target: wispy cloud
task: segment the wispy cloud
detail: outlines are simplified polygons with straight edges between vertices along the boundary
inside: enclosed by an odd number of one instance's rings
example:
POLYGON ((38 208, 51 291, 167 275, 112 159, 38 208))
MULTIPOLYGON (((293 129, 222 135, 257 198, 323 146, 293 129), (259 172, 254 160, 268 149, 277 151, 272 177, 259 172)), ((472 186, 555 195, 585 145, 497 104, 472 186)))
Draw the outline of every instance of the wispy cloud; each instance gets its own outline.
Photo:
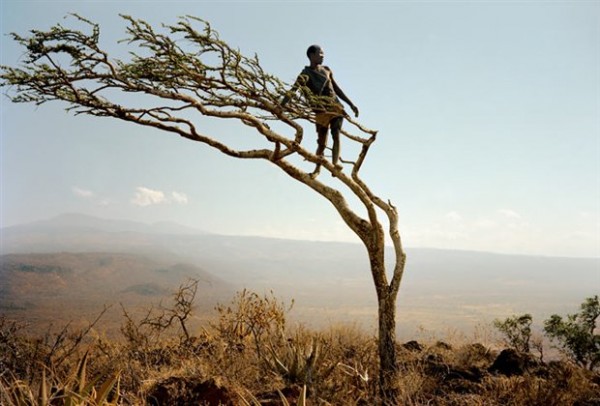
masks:
POLYGON ((143 187, 137 187, 135 195, 130 202, 134 205, 143 207, 151 205, 160 204, 166 202, 166 200, 164 192, 143 187))
POLYGON ((79 199, 91 204, 99 206, 104 207, 114 204, 116 202, 112 198, 99 195, 95 192, 88 189, 83 188, 76 186, 72 186, 71 190, 74 196, 75 196, 79 199))
POLYGON ((186 194, 173 191, 168 195, 163 191, 151 189, 146 187, 141 186, 136 188, 135 196, 131 199, 131 203, 136 206, 143 207, 153 205, 172 203, 181 204, 187 204, 189 199, 186 194))
POLYGON ((80 188, 74 185, 71 189, 73 194, 78 197, 80 198, 87 199, 93 198, 95 195, 92 191, 80 188))
POLYGON ((188 198, 186 194, 174 191, 174 192, 171 193, 171 200, 176 203, 181 204, 187 204, 188 202, 188 198))

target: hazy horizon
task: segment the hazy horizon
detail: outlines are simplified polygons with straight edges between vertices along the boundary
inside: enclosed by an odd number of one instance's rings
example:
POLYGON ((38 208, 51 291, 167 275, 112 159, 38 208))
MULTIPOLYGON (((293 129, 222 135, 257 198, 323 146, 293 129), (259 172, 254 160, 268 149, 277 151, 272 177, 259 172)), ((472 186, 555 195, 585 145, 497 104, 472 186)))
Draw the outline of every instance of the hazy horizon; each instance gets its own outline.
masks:
MULTIPOLYGON (((275 237, 247 234, 228 234, 202 228, 193 227, 173 220, 160 220, 147 222, 121 218, 109 218, 74 212, 65 212, 49 218, 36 219, 23 223, 15 224, 7 226, 0 225, 0 230, 2 231, 14 228, 18 228, 43 224, 52 224, 65 219, 68 221, 76 220, 85 222, 89 220, 106 222, 118 224, 131 224, 133 228, 127 231, 135 231, 134 228, 142 226, 151 228, 156 227, 155 233, 189 234, 191 235, 198 234, 207 234, 216 236, 235 237, 262 238, 267 239, 317 243, 321 242, 326 243, 354 244, 361 245, 361 241, 345 241, 275 237)), ((470 249, 457 249, 429 246, 415 246, 407 245, 404 249, 415 249, 449 251, 481 253, 505 256, 544 257, 551 258, 600 259, 600 254, 596 256, 581 256, 529 254, 470 249)), ((2 252, 1 239, 0 238, 0 255, 2 252)), ((391 247, 390 243, 385 246, 391 247)), ((142 231, 148 231, 147 228, 142 231)))

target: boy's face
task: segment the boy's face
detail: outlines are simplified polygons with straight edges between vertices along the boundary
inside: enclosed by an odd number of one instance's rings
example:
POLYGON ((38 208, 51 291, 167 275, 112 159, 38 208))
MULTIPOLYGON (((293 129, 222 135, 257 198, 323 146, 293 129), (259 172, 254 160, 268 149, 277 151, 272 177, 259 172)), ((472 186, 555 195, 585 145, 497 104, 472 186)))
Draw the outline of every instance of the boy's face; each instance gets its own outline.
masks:
POLYGON ((320 48, 316 50, 316 51, 309 55, 309 59, 311 63, 312 64, 321 65, 324 59, 324 52, 322 48, 320 48))

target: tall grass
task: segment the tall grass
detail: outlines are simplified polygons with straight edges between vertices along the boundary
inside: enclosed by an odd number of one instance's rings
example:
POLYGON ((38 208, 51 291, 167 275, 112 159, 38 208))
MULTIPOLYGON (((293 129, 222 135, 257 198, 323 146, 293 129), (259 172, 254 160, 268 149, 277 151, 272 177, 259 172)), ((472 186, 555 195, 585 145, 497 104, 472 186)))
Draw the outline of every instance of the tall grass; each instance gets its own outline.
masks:
MULTIPOLYGON (((195 329, 186 324, 188 317, 176 318, 177 323, 155 323, 172 314, 162 308, 156 314, 151 310, 137 320, 124 309, 121 336, 112 338, 92 334, 94 329, 74 330, 69 328, 37 337, 28 336, 18 323, 0 317, 0 405, 152 405, 156 404, 259 405, 380 405, 377 381, 377 342, 373 335, 354 326, 340 325, 316 332, 301 325, 289 326, 287 322, 288 305, 278 300, 272 293, 264 295, 242 290, 228 304, 216 306, 217 316, 211 324, 195 329)), ((399 385, 402 405, 600 405, 600 375, 564 361, 542 362, 536 359, 535 367, 523 374, 509 377, 488 372, 499 351, 488 343, 469 342, 463 337, 453 341, 447 337, 442 341, 432 341, 404 345, 397 343, 401 375, 399 385)))

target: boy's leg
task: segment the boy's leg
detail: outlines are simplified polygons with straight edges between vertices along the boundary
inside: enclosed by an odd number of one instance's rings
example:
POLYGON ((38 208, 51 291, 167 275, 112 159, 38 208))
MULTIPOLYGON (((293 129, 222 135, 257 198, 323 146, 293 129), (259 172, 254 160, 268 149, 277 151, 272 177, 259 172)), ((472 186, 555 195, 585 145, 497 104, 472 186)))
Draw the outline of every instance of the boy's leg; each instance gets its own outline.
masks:
POLYGON ((338 163, 340 152, 340 133, 342 125, 343 119, 342 117, 335 117, 331 122, 331 130, 333 142, 332 155, 332 161, 333 165, 337 167, 342 167, 338 163))
MULTIPOLYGON (((326 148, 328 132, 328 128, 324 126, 317 125, 317 149, 315 154, 320 157, 323 157, 326 148)), ((318 175, 320 171, 321 165, 320 163, 317 163, 314 172, 313 170, 312 176, 318 175)))
POLYGON ((322 157, 324 154, 326 147, 328 135, 328 128, 323 126, 318 126, 317 129, 317 136, 318 134, 317 142, 317 146, 316 155, 322 157))

